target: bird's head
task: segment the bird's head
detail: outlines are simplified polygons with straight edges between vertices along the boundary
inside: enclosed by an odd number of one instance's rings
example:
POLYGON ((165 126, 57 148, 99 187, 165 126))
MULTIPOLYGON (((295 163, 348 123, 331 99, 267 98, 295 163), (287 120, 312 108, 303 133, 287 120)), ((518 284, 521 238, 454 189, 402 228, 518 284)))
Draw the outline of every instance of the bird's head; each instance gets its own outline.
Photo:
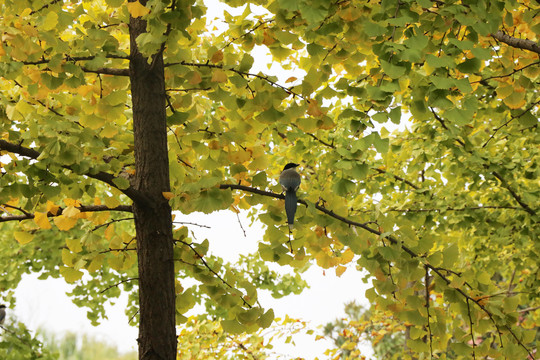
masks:
POLYGON ((290 163, 286 164, 283 170, 285 170, 298 167, 299 165, 300 164, 293 163, 290 163))

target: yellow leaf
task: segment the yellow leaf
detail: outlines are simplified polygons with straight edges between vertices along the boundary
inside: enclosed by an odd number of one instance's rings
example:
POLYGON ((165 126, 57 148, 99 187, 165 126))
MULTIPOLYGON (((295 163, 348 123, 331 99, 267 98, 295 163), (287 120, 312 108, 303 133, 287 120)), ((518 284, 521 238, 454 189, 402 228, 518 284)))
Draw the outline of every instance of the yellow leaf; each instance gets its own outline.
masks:
POLYGON ((45 17, 42 25, 42 29, 48 31, 48 30, 52 30, 56 28, 58 21, 58 15, 55 11, 50 11, 45 17))
POLYGON ((525 92, 523 91, 515 91, 510 94, 510 95, 506 97, 503 101, 509 108, 514 109, 518 109, 522 107, 526 104, 525 96, 525 92))
POLYGON ((78 200, 73 199, 69 198, 65 198, 67 199, 63 199, 63 200, 67 207, 71 206, 75 207, 80 206, 80 201, 78 200))
POLYGON ((34 212, 34 222, 42 229, 49 229, 52 227, 48 219, 47 214, 47 213, 36 212, 35 214, 34 212))
POLYGON ((347 248, 343 253, 340 259, 341 264, 346 264, 352 261, 354 255, 353 251, 349 248, 347 248))
POLYGON ((59 206, 55 204, 50 201, 47 201, 46 206, 47 212, 52 213, 50 214, 56 215, 58 214, 59 206))
POLYGON ((222 61, 224 56, 223 57, 223 52, 220 50, 219 50, 215 52, 214 53, 211 58, 211 62, 214 63, 218 63, 222 61))
POLYGON ((78 280, 82 278, 83 274, 83 272, 79 270, 76 270, 72 268, 68 267, 61 267, 60 269, 60 273, 68 283, 73 283, 78 280))
POLYGON ((309 103, 307 113, 312 116, 314 117, 318 117, 324 114, 319 107, 317 101, 315 100, 310 100, 309 103))
POLYGON ((77 219, 69 218, 65 217, 62 215, 59 216, 54 218, 54 222, 58 229, 65 231, 69 230, 74 227, 77 221, 77 219))
POLYGON ((22 245, 26 244, 32 241, 34 236, 34 235, 27 232, 17 231, 18 232, 14 232, 14 236, 17 241, 22 245))
POLYGON ((67 246, 72 252, 77 253, 81 252, 82 250, 81 242, 80 239, 76 238, 74 239, 66 239, 66 244, 67 246))
POLYGON ((194 71, 189 78, 189 83, 192 85, 196 85, 202 82, 202 78, 199 72, 195 71, 194 71))
POLYGON ((109 243, 109 247, 112 249, 120 249, 122 246, 123 242, 121 238, 121 237, 114 235, 116 236, 112 236, 112 238, 109 243))
POLYGON ((137 18, 146 15, 150 12, 150 10, 144 6, 138 1, 134 1, 136 2, 130 2, 127 4, 128 10, 131 16, 135 18, 137 18))
POLYGON ((108 208, 114 208, 120 205, 120 202, 117 197, 113 196, 103 199, 105 204, 108 208))
POLYGON ((77 218, 77 217, 80 212, 80 210, 70 205, 65 209, 63 210, 62 215, 69 218, 77 218))
POLYGON ((341 18, 346 21, 351 22, 356 20, 361 16, 362 12, 357 8, 353 6, 349 6, 344 9, 340 11, 338 13, 341 18))
POLYGON ((294 77, 290 77, 284 82, 288 83, 293 82, 297 80, 297 78, 293 76, 294 77))
POLYGON ((514 92, 514 87, 510 84, 505 84, 505 85, 498 86, 496 90, 498 97, 504 99, 509 96, 514 92))
POLYGON ((94 272, 98 270, 102 267, 104 256, 103 254, 99 254, 93 259, 87 268, 88 271, 90 272, 94 272))
POLYGON ((110 241, 113 235, 115 234, 114 229, 114 224, 109 224, 106 229, 104 233, 105 238, 110 241))
POLYGON ((171 198, 175 197, 175 194, 171 192, 162 192, 163 197, 168 200, 173 199, 171 198))
POLYGON ((223 70, 219 69, 215 69, 212 74, 212 78, 211 81, 214 82, 221 83, 226 82, 228 78, 226 74, 223 70))
POLYGON ((68 266, 72 267, 76 258, 76 254, 71 252, 67 249, 63 248, 61 253, 62 261, 66 266, 68 266))
POLYGON ((107 261, 110 267, 114 269, 114 270, 121 271, 123 267, 125 257, 121 254, 119 254, 119 255, 111 257, 108 258, 107 261))
POLYGON ((338 265, 335 270, 336 274, 336 276, 341 277, 341 275, 345 272, 347 268, 341 265, 338 265))
POLYGON ((107 123, 106 123, 102 131, 101 129, 100 135, 107 138, 111 138, 112 137, 118 133, 118 128, 109 122, 107 123))
POLYGON ((263 44, 267 46, 272 45, 275 41, 275 39, 266 31, 264 31, 263 36, 263 44))

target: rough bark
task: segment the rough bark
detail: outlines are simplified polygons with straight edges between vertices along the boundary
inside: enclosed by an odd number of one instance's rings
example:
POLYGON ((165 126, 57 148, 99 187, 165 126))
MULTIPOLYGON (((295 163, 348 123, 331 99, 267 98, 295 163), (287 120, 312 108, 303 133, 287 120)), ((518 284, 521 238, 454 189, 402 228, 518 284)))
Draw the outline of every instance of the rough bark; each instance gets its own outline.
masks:
MULTIPOLYGON (((130 75, 133 112, 133 119, 136 171, 134 188, 147 198, 151 199, 150 203, 135 202, 133 206, 136 230, 139 279, 140 322, 139 327, 139 360, 174 360, 176 356, 175 311, 175 291, 173 254, 171 209, 166 199, 162 196, 162 192, 170 191, 166 126, 164 70, 162 54, 156 54, 151 63, 137 49, 136 38, 146 31, 146 21, 139 18, 130 18, 130 75)), ((141 4, 145 4, 146 0, 140 0, 141 4)))

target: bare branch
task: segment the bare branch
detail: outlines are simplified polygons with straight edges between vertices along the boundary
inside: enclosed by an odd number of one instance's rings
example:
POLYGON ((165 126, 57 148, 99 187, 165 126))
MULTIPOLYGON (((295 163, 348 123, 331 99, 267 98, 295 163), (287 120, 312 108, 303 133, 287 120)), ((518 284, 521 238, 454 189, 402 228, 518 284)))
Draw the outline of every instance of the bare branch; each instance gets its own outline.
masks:
POLYGON ((129 278, 121 281, 106 288, 99 293, 103 293, 113 288, 113 287, 117 287, 122 284, 128 282, 136 280, 138 281, 139 280, 136 276, 136 278, 129 278))

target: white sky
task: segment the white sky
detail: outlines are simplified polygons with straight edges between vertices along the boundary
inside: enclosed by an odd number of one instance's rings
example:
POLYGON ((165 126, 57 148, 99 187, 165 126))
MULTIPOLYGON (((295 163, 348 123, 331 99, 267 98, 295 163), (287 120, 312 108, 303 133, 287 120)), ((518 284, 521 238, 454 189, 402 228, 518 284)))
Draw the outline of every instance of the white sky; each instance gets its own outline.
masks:
MULTIPOLYGON (((17 318, 34 331, 41 327, 59 334, 70 331, 80 334, 89 334, 115 345, 122 351, 136 350, 137 328, 130 327, 124 309, 127 300, 124 296, 115 306, 108 309, 107 313, 109 320, 94 328, 86 317, 85 310, 75 306, 65 294, 71 288, 61 279, 38 280, 36 275, 26 275, 16 290, 16 308, 12 310, 17 318)), ((299 318, 309 322, 310 328, 314 329, 344 315, 344 304, 353 300, 368 304, 363 295, 368 286, 362 282, 362 274, 352 266, 340 278, 336 277, 333 268, 325 271, 315 265, 304 274, 304 278, 311 287, 299 295, 292 295, 278 300, 274 299, 267 293, 261 291, 260 302, 264 308, 273 308, 277 318, 288 314, 293 318, 299 318)), ((237 259, 239 248, 244 253, 254 252, 257 248, 257 241, 262 238, 263 230, 259 224, 249 228, 249 220, 241 216, 241 221, 247 236, 245 237, 235 214, 231 212, 222 211, 208 215, 201 214, 177 215, 176 221, 193 222, 210 226, 211 229, 190 227, 195 233, 198 242, 208 237, 210 244, 210 252, 231 261, 237 259)), ((325 358, 322 353, 333 345, 327 340, 315 341, 315 334, 311 336, 294 335, 295 346, 282 344, 274 348, 275 352, 291 358, 301 357, 306 359, 325 358)), ((253 72, 263 71, 268 74, 278 75, 282 82, 292 75, 290 71, 285 72, 275 63, 268 69, 271 57, 265 54, 262 47, 256 47, 253 54, 255 61, 253 72)), ((222 18, 223 6, 212 0, 204 0, 208 7, 208 19, 222 18)), ((368 357, 373 353, 367 345, 363 354, 368 357)), ((304 76, 303 72, 294 74, 299 80, 304 76)))

